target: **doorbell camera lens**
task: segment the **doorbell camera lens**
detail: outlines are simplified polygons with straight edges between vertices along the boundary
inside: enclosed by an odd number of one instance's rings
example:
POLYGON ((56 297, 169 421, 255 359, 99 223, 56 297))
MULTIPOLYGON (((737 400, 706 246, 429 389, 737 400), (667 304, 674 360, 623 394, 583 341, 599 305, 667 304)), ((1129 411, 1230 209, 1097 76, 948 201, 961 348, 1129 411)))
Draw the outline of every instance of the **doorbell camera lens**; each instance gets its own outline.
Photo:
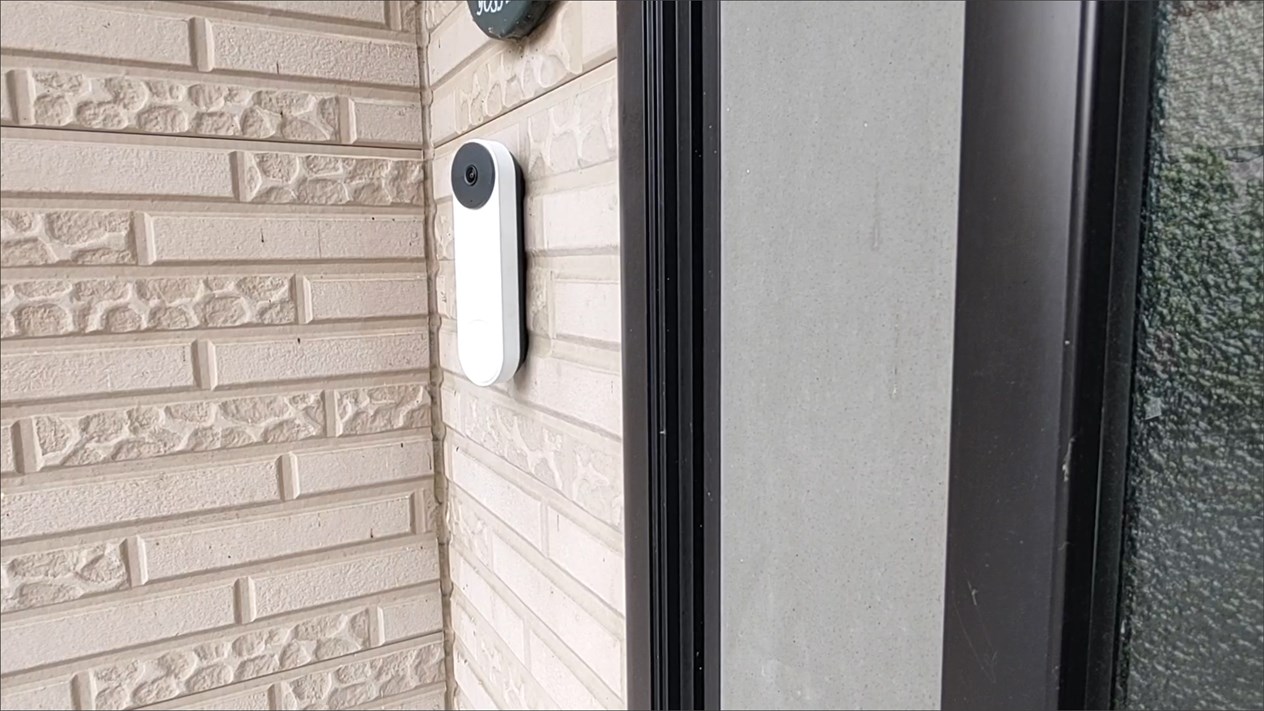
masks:
POLYGON ((458 149, 450 168, 450 177, 453 194, 458 203, 472 210, 480 209, 487 203, 499 181, 495 162, 492 155, 486 147, 477 141, 469 141, 458 149))

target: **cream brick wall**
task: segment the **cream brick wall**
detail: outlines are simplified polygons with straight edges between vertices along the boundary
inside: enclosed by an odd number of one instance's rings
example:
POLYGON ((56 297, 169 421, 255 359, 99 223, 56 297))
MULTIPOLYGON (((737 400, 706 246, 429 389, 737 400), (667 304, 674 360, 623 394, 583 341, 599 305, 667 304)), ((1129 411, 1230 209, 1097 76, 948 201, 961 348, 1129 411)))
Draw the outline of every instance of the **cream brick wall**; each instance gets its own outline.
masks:
POLYGON ((439 320, 434 342, 439 366, 442 452, 451 588, 449 593, 455 702, 459 708, 580 708, 625 706, 625 639, 623 578, 618 189, 614 2, 557 3, 548 21, 522 43, 491 41, 476 29, 463 2, 422 2, 431 158, 433 289, 439 320), (452 156, 463 138, 492 138, 507 144, 525 174, 529 346, 527 362, 510 384, 489 388, 476 387, 463 377, 456 353, 452 210, 449 176, 452 156))
POLYGON ((0 637, 0 704, 5 708, 443 708, 446 688, 438 503, 433 461, 431 366, 418 5, 373 0, 328 2, 4 2, 0 7, 0 268, 0 637))

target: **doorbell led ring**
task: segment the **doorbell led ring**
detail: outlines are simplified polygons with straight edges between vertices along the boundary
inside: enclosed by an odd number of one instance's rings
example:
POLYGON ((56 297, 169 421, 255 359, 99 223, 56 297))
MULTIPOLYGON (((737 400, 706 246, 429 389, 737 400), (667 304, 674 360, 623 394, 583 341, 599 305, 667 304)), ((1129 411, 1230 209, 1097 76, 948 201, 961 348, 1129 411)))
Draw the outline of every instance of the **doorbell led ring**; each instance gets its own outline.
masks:
POLYGON ((504 145, 496 141, 470 140, 462 145, 454 156, 450 177, 453 194, 453 220, 455 251, 458 356, 466 377, 475 384, 485 386, 510 380, 525 357, 526 337, 523 309, 524 283, 522 248, 522 177, 516 161, 504 145))

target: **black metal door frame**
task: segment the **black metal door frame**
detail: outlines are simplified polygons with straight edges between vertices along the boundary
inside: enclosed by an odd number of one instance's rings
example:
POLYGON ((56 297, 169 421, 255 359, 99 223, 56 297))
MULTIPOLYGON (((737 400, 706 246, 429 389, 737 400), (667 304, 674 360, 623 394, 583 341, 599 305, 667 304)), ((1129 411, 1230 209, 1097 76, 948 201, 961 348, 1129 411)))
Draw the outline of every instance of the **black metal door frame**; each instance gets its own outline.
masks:
POLYGON ((1083 2, 1079 3, 970 3, 966 12, 961 165, 942 691, 944 709, 1027 708, 1109 708, 1115 672, 1121 538, 1131 385, 1135 302, 1146 148, 1154 6, 1146 2, 1083 2))
POLYGON ((628 688, 630 709, 718 708, 719 586, 719 118, 718 3, 619 3, 618 23, 623 319, 623 372, 628 688))
MULTIPOLYGON (((1137 266, 1145 158, 1153 7, 1148 3, 969 3, 966 22, 942 695, 943 708, 1101 708, 1109 706, 1115 670, 1118 592, 1137 266)), ((619 3, 618 20, 627 625, 628 704, 632 708, 717 708, 720 702, 719 375, 720 119, 719 3, 619 3)))

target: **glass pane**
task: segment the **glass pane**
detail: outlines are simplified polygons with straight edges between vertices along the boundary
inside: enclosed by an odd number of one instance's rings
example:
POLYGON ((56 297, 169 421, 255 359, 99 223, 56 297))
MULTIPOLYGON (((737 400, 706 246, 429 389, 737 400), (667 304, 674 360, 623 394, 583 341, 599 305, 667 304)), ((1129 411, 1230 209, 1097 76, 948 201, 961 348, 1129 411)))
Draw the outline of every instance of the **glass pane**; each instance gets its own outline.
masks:
POLYGON ((1264 708, 1264 40, 1264 2, 1183 2, 1165 4, 1159 29, 1146 234, 1143 238, 1126 543, 1122 668, 1117 703, 1126 708, 1264 708))

